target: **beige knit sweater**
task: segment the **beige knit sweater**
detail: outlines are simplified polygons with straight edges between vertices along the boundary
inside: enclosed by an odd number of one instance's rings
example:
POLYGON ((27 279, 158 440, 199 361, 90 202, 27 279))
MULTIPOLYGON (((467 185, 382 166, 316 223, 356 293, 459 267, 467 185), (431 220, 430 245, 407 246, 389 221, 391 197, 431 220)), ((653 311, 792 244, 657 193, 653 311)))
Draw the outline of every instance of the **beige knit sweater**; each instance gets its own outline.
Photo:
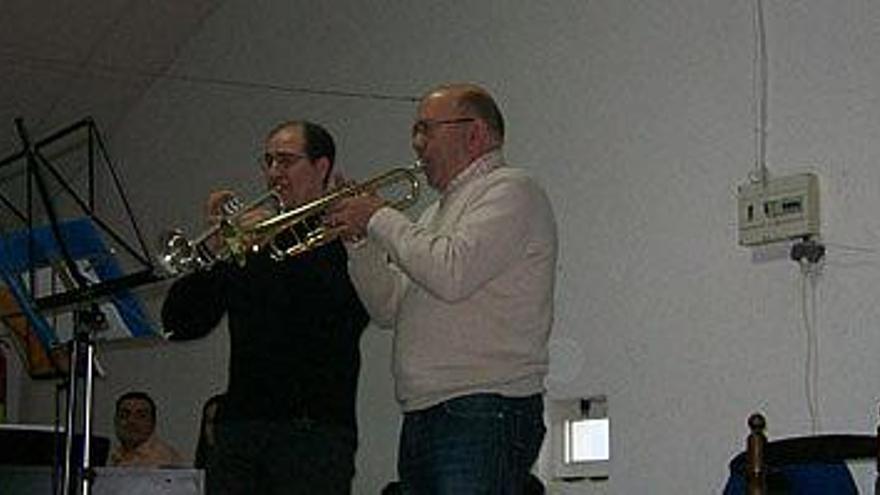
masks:
POLYGON ((523 396, 541 392, 548 365, 547 343, 552 323, 557 242, 556 225, 550 202, 541 187, 521 170, 505 166, 500 151, 482 156, 456 177, 438 201, 427 208, 416 223, 392 208, 382 208, 369 220, 367 242, 349 248, 350 273, 356 288, 375 323, 395 330, 393 364, 397 397, 405 412, 422 409, 454 397, 482 392, 494 392, 509 396, 523 396))

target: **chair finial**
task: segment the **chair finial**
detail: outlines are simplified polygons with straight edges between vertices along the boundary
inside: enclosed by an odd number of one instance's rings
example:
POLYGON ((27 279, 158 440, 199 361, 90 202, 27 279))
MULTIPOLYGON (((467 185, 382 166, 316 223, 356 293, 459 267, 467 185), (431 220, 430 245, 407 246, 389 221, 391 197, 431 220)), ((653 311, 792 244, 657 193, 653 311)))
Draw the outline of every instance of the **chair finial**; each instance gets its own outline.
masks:
POLYGON ((764 416, 760 413, 754 413, 749 417, 748 421, 748 425, 750 429, 753 433, 757 432, 761 432, 765 429, 766 425, 766 421, 764 416))

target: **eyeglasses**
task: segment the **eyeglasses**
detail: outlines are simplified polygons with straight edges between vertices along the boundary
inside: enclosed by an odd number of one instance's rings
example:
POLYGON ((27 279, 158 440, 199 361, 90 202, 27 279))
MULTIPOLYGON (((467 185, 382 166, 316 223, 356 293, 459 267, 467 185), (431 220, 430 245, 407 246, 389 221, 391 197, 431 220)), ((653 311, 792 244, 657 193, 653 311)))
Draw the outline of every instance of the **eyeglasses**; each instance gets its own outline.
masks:
POLYGON ((299 153, 278 151, 280 152, 269 153, 269 152, 263 154, 258 161, 261 167, 265 171, 270 170, 273 166, 277 166, 284 170, 288 169, 296 164, 301 160, 307 158, 307 155, 299 153))
POLYGON ((412 135, 415 136, 419 134, 428 135, 437 127, 443 125, 454 125, 472 122, 477 119, 470 117, 461 117, 463 118, 447 119, 422 119, 415 122, 412 127, 412 135))

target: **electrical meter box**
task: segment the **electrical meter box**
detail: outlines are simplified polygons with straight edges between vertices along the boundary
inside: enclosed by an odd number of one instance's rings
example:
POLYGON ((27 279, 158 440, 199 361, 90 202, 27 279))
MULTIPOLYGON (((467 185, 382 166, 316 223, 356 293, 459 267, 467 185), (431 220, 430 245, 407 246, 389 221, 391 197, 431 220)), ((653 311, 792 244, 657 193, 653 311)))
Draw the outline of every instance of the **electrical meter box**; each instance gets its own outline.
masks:
POLYGON ((757 182, 740 185, 738 189, 738 243, 743 246, 754 246, 789 240, 796 238, 814 237, 819 235, 819 188, 817 174, 806 173, 769 179, 765 182, 757 182))

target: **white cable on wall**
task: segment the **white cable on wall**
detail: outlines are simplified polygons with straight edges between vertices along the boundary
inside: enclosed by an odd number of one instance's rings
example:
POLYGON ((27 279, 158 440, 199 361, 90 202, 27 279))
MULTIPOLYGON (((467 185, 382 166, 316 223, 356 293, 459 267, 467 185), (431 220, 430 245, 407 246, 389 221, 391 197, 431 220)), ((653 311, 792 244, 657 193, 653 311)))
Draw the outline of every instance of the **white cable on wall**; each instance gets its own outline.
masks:
POLYGON ((821 417, 819 399, 819 345, 818 332, 816 327, 817 317, 817 283, 820 267, 819 263, 811 263, 802 259, 799 263, 801 270, 801 313, 806 345, 804 379, 805 398, 809 415, 811 432, 816 435, 821 429, 821 417))
MULTIPOLYGON (((800 283, 801 315, 802 325, 805 335, 806 347, 804 377, 804 391, 811 429, 814 434, 821 430, 821 416, 819 404, 819 340, 816 326, 817 296, 817 284, 820 264, 802 258, 799 262, 801 272, 800 283)), ((769 84, 769 59, 767 47, 763 0, 754 0, 754 18, 755 48, 753 64, 753 91, 755 122, 755 160, 754 169, 748 178, 753 182, 759 182, 766 186, 769 176, 769 170, 766 162, 767 154, 767 139, 769 84)))
POLYGON ((756 122, 755 127, 755 169, 749 178, 754 182, 761 182, 766 184, 769 175, 766 163, 766 152, 769 84, 768 77, 769 60, 766 43, 766 30, 764 22, 763 0, 756 0, 754 8, 755 52, 753 63, 753 71, 755 75, 753 82, 753 92, 754 110, 756 122))

